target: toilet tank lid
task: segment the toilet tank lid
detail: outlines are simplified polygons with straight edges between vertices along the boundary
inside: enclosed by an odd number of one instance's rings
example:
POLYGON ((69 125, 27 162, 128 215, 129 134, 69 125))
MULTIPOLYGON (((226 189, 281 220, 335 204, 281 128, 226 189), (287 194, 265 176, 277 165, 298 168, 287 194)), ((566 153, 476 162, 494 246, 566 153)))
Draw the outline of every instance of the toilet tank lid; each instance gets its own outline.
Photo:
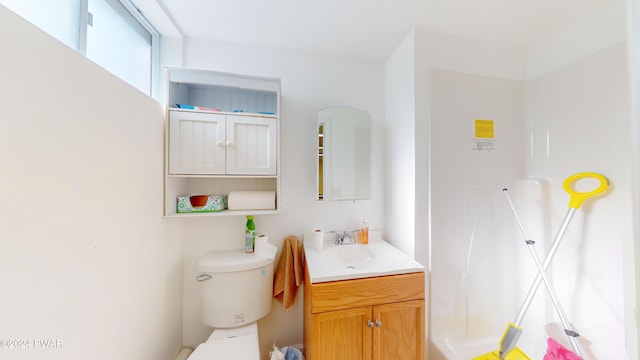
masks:
POLYGON ((256 269, 270 264, 274 261, 254 253, 247 253, 243 250, 233 250, 231 251, 215 251, 207 253, 200 259, 198 264, 200 272, 215 273, 221 273, 243 271, 256 269))

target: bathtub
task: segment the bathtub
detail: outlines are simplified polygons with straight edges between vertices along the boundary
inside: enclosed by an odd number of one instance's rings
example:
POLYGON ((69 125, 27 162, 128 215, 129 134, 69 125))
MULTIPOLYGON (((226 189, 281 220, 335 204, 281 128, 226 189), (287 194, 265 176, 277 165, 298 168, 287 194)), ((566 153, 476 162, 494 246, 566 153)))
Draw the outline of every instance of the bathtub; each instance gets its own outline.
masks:
MULTIPOLYGON (((441 360, 468 360, 498 350, 507 323, 514 320, 537 272, 537 270, 502 192, 487 184, 485 188, 472 188, 466 193, 464 213, 460 220, 466 225, 462 230, 443 222, 434 224, 434 236, 431 243, 431 254, 438 254, 431 259, 430 297, 430 359, 441 360)), ((536 245, 541 249, 545 248, 547 238, 546 197, 546 182, 534 180, 520 180, 508 188, 518 206, 519 214, 527 228, 529 237, 536 239, 536 245)), ((546 352, 546 340, 545 325, 553 314, 540 287, 524 318, 519 325, 524 329, 517 346, 532 359, 541 360, 546 352)))

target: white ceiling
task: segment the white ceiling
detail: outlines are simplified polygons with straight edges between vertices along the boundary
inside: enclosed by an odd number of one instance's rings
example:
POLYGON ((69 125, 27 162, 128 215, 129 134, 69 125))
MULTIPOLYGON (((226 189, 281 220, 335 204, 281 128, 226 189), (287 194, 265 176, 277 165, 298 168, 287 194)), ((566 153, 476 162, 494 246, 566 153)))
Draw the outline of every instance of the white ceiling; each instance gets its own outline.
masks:
POLYGON ((308 51, 343 57, 384 61, 413 28, 422 28, 431 31, 469 38, 502 45, 522 47, 564 26, 597 7, 621 0, 325 0, 317 2, 306 0, 132 0, 147 18, 165 35, 212 39, 254 45, 308 51))

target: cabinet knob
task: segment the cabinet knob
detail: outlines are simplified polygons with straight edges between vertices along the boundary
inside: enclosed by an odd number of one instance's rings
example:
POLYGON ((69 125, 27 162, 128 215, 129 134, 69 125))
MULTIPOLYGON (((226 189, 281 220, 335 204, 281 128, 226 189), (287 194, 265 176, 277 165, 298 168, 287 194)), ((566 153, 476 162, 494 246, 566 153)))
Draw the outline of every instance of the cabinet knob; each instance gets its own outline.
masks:
POLYGON ((375 321, 375 326, 379 328, 379 326, 380 328, 382 324, 381 323, 377 318, 375 321))
POLYGON ((227 147, 233 147, 233 145, 234 145, 232 141, 227 141, 226 144, 227 147))
POLYGON ((224 142, 222 140, 218 140, 217 142, 217 146, 222 147, 224 146, 224 142))
POLYGON ((369 328, 373 328, 374 327, 374 323, 370 320, 367 320, 367 324, 369 328))

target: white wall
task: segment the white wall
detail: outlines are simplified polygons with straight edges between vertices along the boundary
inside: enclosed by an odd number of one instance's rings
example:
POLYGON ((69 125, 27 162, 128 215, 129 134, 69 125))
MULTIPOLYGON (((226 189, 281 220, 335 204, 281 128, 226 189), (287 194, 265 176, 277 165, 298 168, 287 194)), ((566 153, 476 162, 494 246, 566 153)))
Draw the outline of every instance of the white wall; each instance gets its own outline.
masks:
POLYGON ((174 359, 181 345, 181 244, 175 226, 162 222, 163 112, 160 104, 121 81, 0 6, 0 41, 4 47, 0 63, 3 73, 0 94, 4 107, 0 122, 0 163, 3 169, 0 181, 0 226, 2 230, 0 258, 1 307, 0 338, 30 340, 32 347, 27 349, 0 348, 0 359, 174 359), (45 349, 34 343, 35 339, 61 340, 63 348, 45 349))
POLYGON ((430 144, 431 71, 443 70, 487 76, 503 79, 522 80, 524 72, 524 53, 521 49, 494 45, 431 32, 421 29, 415 29, 403 41, 386 62, 385 105, 386 183, 385 187, 386 205, 386 237, 395 245, 425 265, 429 263, 429 212, 432 207, 429 203, 430 183, 430 158, 433 154, 430 144))
MULTIPOLYGON (((591 340, 593 353, 599 359, 612 358, 625 359, 625 317, 630 316, 625 310, 624 249, 633 242, 631 166, 630 112, 626 44, 622 43, 605 49, 526 82, 526 100, 528 143, 528 176, 550 179, 551 218, 551 236, 555 234, 566 212, 569 197, 562 189, 562 181, 571 174, 584 171, 598 172, 608 177, 611 184, 611 191, 601 199, 588 202, 576 212, 552 264, 551 274, 558 294, 568 316, 585 338, 591 340)), ((627 281, 626 286, 636 286, 627 281)))
POLYGON ((613 44, 624 41, 626 37, 626 12, 625 1, 616 0, 603 2, 588 12, 549 35, 540 39, 525 48, 525 78, 532 79, 554 70, 561 66, 567 65, 579 60, 584 57, 595 53, 607 48, 613 44))
POLYGON ((415 235, 415 165, 416 151, 415 146, 416 98, 415 33, 411 32, 398 47, 387 61, 385 65, 385 149, 384 153, 385 163, 385 222, 384 237, 389 241, 408 255, 414 257, 415 235))
MULTIPOLYGON (((302 234, 316 228, 328 230, 357 229, 366 213, 371 229, 384 229, 384 199, 383 178, 384 64, 343 60, 314 54, 306 54, 189 38, 184 40, 184 67, 207 69, 243 74, 282 78, 281 139, 281 214, 255 217, 257 232, 266 233, 279 249, 286 235, 293 234, 302 239, 302 234), (371 113, 373 127, 372 200, 360 201, 316 202, 316 115, 319 110, 334 105, 352 106, 371 113)), ((185 219, 184 262, 184 345, 194 346, 205 340, 211 330, 200 323, 200 290, 194 279, 197 274, 197 259, 207 251, 227 249, 242 249, 245 217, 185 219)), ((287 313, 280 303, 274 302, 272 313, 259 322, 261 347, 264 358, 274 342, 279 346, 302 343, 302 290, 300 290, 294 307, 287 313)))
MULTIPOLYGON (((430 136, 431 160, 431 297, 431 330, 434 337, 443 336, 472 338, 495 329, 486 324, 507 307, 514 308, 504 296, 515 285, 507 270, 513 254, 502 254, 509 244, 504 238, 504 215, 506 207, 501 189, 510 185, 524 173, 523 153, 524 131, 524 88, 522 82, 439 70, 431 73, 431 99, 430 136), (475 150, 472 140, 475 136, 475 119, 489 119, 495 122, 496 150, 475 150)), ((503 330, 504 322, 499 325, 498 331, 503 330)))
MULTIPOLYGON (((628 39, 627 48, 629 58, 628 67, 630 84, 632 163, 633 178, 633 209, 634 239, 640 238, 640 190, 640 161, 640 50, 640 0, 627 0, 628 39)), ((628 313, 636 316, 625 316, 625 327, 626 343, 630 358, 638 358, 640 354, 638 334, 639 315, 636 310, 640 293, 640 287, 635 286, 640 276, 640 267, 635 265, 640 259, 640 248, 636 241, 626 241, 624 249, 625 295, 625 308, 628 313)))

